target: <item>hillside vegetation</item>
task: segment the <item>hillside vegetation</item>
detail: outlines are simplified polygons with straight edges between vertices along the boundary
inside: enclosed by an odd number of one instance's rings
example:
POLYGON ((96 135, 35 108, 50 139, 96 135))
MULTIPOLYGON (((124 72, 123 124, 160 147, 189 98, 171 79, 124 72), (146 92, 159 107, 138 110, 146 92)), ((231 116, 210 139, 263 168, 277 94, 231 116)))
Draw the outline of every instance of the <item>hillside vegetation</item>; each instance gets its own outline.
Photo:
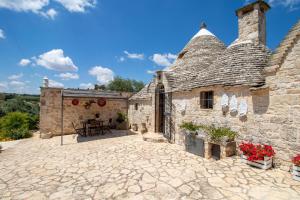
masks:
POLYGON ((31 136, 31 130, 34 130, 38 128, 39 114, 39 95, 25 95, 27 94, 22 95, 16 94, 0 93, 0 141, 11 140, 17 139, 26 138, 31 136))

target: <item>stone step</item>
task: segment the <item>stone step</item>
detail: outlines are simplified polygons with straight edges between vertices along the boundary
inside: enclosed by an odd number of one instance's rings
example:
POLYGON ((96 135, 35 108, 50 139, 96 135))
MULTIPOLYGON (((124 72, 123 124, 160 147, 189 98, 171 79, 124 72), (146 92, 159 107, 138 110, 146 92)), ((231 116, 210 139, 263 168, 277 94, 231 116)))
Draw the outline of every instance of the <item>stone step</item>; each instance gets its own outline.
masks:
POLYGON ((143 135, 143 140, 148 142, 159 143, 167 143, 168 141, 163 135, 156 133, 148 133, 143 135))

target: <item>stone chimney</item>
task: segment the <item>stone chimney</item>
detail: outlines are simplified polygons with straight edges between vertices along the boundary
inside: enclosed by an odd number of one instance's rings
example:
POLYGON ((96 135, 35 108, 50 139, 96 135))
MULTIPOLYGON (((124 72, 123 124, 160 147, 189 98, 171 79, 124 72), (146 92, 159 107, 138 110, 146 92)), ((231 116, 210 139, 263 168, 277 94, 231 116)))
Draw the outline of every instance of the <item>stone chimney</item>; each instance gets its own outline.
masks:
POLYGON ((251 40, 256 43, 266 44, 266 19, 265 14, 270 8, 270 7, 266 2, 262 0, 258 0, 241 8, 237 10, 236 11, 236 15, 238 16, 239 36, 238 41, 244 41, 251 40))
POLYGON ((49 86, 49 79, 45 76, 43 79, 43 86, 44 88, 48 88, 49 86))

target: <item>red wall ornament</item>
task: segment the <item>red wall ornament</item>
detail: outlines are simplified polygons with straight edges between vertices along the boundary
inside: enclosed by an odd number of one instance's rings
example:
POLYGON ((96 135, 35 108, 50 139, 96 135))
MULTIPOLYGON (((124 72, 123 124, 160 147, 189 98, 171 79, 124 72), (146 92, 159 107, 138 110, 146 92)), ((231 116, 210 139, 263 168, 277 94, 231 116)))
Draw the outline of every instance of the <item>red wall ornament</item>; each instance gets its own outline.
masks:
POLYGON ((73 99, 72 101, 72 105, 77 106, 79 104, 79 100, 77 99, 73 99))
POLYGON ((97 102, 97 104, 101 107, 105 106, 106 104, 106 99, 104 98, 99 98, 97 102))

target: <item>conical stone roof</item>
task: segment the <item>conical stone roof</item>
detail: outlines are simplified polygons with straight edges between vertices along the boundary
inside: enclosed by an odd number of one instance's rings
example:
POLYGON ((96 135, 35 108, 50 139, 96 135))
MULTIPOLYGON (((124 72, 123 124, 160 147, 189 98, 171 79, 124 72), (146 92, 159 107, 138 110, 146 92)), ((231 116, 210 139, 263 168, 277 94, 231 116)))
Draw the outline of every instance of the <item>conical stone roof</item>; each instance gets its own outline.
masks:
POLYGON ((173 92, 174 91, 189 89, 192 85, 193 86, 198 75, 206 72, 209 67, 214 61, 218 57, 223 53, 226 48, 225 44, 222 42, 213 34, 206 29, 206 26, 202 26, 200 30, 189 42, 183 49, 180 53, 177 59, 173 65, 165 72, 173 92))

